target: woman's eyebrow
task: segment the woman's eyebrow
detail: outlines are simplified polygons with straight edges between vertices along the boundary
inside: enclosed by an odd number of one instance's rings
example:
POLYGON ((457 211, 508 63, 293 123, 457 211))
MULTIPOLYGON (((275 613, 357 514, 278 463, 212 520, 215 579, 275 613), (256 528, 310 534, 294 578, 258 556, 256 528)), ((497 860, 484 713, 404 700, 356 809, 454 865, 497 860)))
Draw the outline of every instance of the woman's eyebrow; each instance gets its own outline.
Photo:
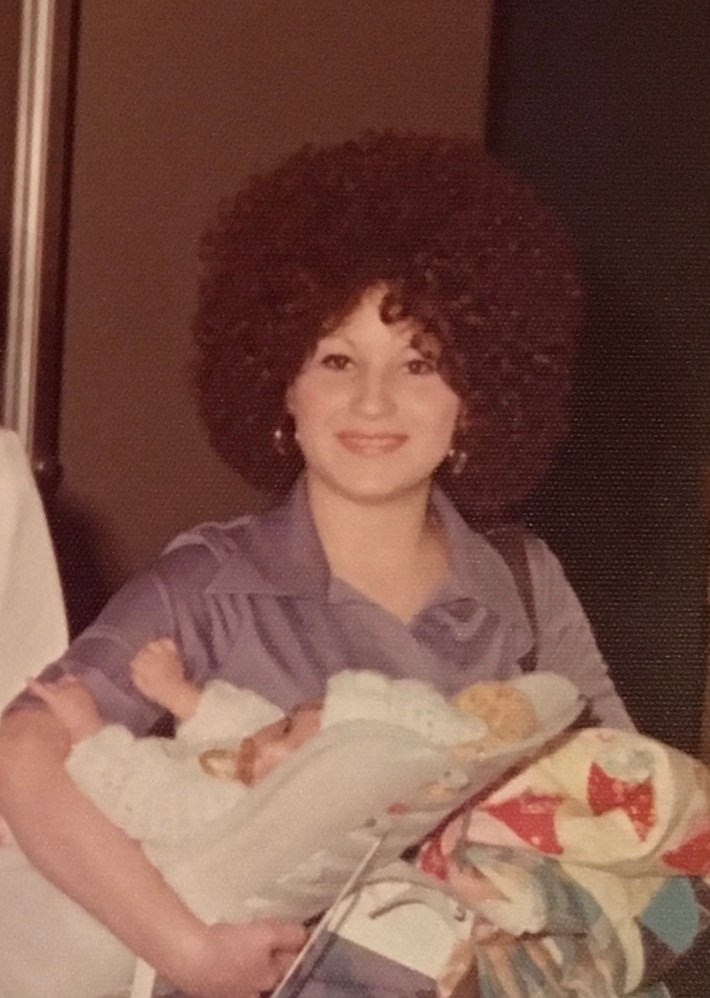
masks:
POLYGON ((346 334, 335 332, 326 334, 319 339, 318 345, 333 343, 344 344, 354 349, 356 345, 346 334))

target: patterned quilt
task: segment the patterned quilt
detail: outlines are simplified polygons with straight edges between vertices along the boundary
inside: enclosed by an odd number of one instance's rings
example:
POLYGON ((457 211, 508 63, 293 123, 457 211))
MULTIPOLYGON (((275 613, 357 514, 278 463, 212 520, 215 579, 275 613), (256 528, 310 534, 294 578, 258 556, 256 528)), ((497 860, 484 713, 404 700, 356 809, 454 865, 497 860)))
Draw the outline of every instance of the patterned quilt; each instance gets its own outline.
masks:
POLYGON ((440 998, 527 998, 640 996, 655 998, 668 993, 657 982, 673 962, 688 949, 710 920, 710 772, 694 758, 639 734, 598 728, 577 732, 512 778, 485 800, 454 816, 425 843, 417 859, 420 870, 442 880, 460 901, 478 913, 470 939, 458 944, 438 985, 440 998))

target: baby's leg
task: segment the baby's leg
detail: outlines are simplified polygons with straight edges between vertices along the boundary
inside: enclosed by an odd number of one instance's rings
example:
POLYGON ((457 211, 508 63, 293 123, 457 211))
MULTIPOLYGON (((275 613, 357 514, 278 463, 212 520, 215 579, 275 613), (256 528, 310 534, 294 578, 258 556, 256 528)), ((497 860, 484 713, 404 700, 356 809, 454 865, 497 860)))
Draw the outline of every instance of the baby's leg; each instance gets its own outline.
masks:
POLYGON ((134 685, 147 699, 169 711, 177 718, 184 721, 192 717, 197 707, 201 690, 185 677, 185 667, 175 644, 171 639, 163 638, 150 642, 142 647, 131 662, 131 674, 134 685))

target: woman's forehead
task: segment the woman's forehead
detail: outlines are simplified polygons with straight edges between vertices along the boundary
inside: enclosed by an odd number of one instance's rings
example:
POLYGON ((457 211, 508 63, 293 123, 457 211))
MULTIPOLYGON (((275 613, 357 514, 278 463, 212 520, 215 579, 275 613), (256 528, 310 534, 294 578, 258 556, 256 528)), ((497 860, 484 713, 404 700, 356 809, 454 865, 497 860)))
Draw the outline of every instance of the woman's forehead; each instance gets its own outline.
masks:
POLYGON ((441 352, 441 346, 438 338, 430 331, 425 330, 415 317, 404 313, 401 309, 388 307, 391 303, 391 290, 384 285, 374 287, 365 292, 351 309, 342 318, 330 320, 316 341, 316 345, 325 339, 340 339, 357 343, 361 341, 369 334, 377 333, 384 334, 398 345, 406 347, 410 346, 429 356, 438 357, 441 352))

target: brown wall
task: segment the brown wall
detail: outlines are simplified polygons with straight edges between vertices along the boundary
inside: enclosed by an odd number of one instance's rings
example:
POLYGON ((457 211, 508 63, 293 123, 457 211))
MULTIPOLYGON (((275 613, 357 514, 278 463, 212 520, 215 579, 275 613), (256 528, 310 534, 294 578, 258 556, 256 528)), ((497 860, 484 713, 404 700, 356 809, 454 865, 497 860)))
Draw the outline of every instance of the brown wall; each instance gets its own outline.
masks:
POLYGON ((196 239, 219 199, 229 194, 246 174, 308 140, 336 140, 371 126, 481 132, 484 115, 489 13, 487 0, 191 0, 84 0, 81 11, 61 435, 65 480, 59 514, 74 523, 76 536, 96 538, 93 548, 74 555, 76 572, 88 567, 75 561, 98 556, 109 588, 149 560, 172 533, 200 519, 229 516, 255 505, 257 497, 214 458, 198 425, 185 383, 196 272, 196 239))

